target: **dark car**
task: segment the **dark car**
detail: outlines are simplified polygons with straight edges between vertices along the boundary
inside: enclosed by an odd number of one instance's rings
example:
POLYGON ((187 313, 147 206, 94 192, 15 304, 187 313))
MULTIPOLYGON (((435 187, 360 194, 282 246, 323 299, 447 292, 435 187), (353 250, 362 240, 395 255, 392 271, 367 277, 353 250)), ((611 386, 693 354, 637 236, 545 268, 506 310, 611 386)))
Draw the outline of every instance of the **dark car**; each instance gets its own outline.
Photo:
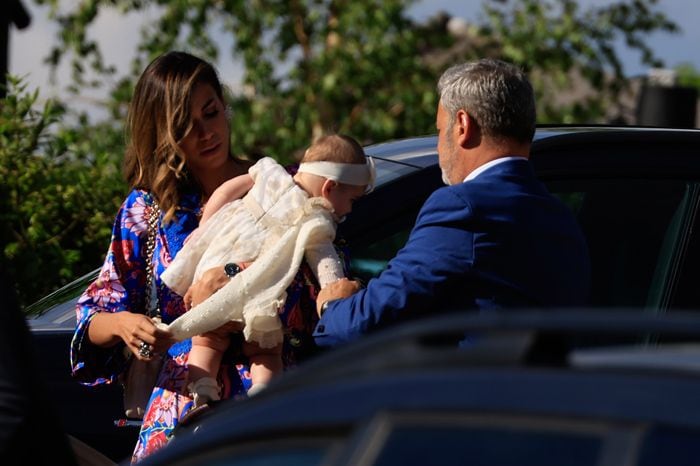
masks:
POLYGON ((565 313, 521 311, 508 314, 450 315, 408 323, 331 352, 276 380, 267 390, 244 401, 224 401, 177 427, 167 447, 143 462, 143 466, 238 465, 372 466, 449 465, 498 466, 696 465, 700 454, 700 412, 696 409, 700 383, 700 315, 665 315, 593 310, 565 313), (599 347, 583 343, 602 334, 611 339, 638 341, 633 345, 599 347), (642 344, 651 335, 675 342, 651 346, 642 344), (473 337, 469 346, 456 345, 467 333, 473 337), (575 345, 552 344, 556 341, 579 342, 575 345))
MULTIPOLYGON (((588 240, 593 272, 590 304, 594 307, 643 309, 656 314, 671 310, 700 308, 700 289, 697 285, 700 241, 697 212, 700 201, 700 130, 690 130, 602 127, 539 127, 536 134, 531 159, 541 180, 573 210, 588 240)), ((338 236, 346 240, 350 248, 352 274, 366 281, 377 275, 405 242, 421 206, 430 193, 442 185, 436 150, 437 137, 430 136, 376 144, 366 148, 367 154, 375 157, 378 174, 377 189, 355 204, 352 215, 338 228, 338 236)), ((115 427, 114 420, 121 418, 121 389, 115 386, 91 388, 78 385, 69 377, 68 350, 75 321, 74 305, 78 295, 96 275, 96 271, 28 309, 39 316, 30 320, 47 379, 58 400, 68 432, 118 460, 129 453, 135 442, 135 428, 115 427)))

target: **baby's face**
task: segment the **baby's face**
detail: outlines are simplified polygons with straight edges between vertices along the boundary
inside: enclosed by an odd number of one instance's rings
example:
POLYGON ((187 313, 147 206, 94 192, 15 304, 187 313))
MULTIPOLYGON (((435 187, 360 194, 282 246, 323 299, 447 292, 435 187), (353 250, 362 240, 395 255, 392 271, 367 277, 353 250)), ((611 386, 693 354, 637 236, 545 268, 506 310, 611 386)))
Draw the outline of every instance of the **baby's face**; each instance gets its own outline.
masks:
POLYGON ((330 191, 326 197, 333 207, 337 217, 341 218, 349 214, 352 210, 352 206, 354 202, 365 194, 366 186, 357 186, 340 183, 334 186, 330 191))

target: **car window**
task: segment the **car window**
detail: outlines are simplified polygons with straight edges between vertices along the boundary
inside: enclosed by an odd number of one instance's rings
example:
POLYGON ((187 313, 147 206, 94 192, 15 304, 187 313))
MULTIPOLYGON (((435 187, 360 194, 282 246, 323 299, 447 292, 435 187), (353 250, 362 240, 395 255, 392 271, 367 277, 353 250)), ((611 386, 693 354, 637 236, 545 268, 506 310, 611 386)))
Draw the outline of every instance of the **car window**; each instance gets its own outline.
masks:
POLYGON ((646 436, 639 455, 640 459, 638 463, 639 466, 651 466, 665 464, 680 466, 685 466, 696 465, 700 456, 700 432, 696 429, 679 427, 661 426, 656 426, 651 428, 646 436))
POLYGON ((375 187, 383 185, 393 180, 412 172, 416 171, 416 168, 408 165, 378 159, 374 159, 374 161, 376 172, 375 187))
POLYGON ((71 331, 75 328, 76 322, 76 311, 75 311, 77 300, 91 282, 95 280, 99 272, 99 269, 95 269, 31 305, 27 307, 26 311, 29 317, 27 321, 32 331, 71 331))
POLYGON ((350 262, 351 272, 354 277, 365 282, 379 275, 386 267, 388 263, 405 244, 415 221, 415 214, 410 213, 398 218, 394 219, 394 231, 386 231, 384 235, 375 237, 371 242, 357 244, 351 251, 351 258, 350 262))
POLYGON ((425 201, 434 190, 444 185, 438 167, 434 166, 402 177, 386 184, 372 194, 372 198, 363 198, 357 203, 347 221, 339 226, 338 236, 347 240, 349 247, 351 275, 366 282, 380 274, 386 267, 388 263, 405 244, 414 225, 419 211, 425 201))
POLYGON ((219 451, 215 451, 191 458, 187 461, 176 463, 181 466, 190 465, 227 466, 265 466, 274 465, 297 466, 311 466, 321 464, 323 457, 323 451, 316 449, 291 448, 278 451, 261 451, 241 453, 240 451, 233 451, 224 449, 219 451))
POLYGON ((595 306, 612 306, 663 309, 668 307, 678 271, 685 256, 685 240, 690 232, 698 197, 697 184, 681 180, 608 179, 602 180, 578 179, 553 181, 548 183, 548 188, 571 208, 578 220, 587 239, 592 267, 592 281, 591 304, 595 306))
POLYGON ((205 449, 190 449, 187 454, 172 462, 173 466, 192 466, 205 464, 211 466, 261 466, 274 465, 297 466, 311 466, 324 464, 329 455, 333 455, 338 446, 334 438, 319 434, 313 438, 309 437, 284 437, 270 436, 267 440, 241 441, 231 443, 227 442, 217 446, 210 446, 205 449))
POLYGON ((444 466, 457 465, 484 466, 530 465, 545 466, 550 465, 589 466, 603 464, 619 464, 619 460, 638 446, 639 432, 633 424, 621 425, 611 422, 588 420, 584 419, 530 416, 513 416, 498 414, 476 414, 438 411, 429 413, 421 412, 386 412, 378 414, 363 430, 352 445, 351 459, 347 464, 364 464, 376 466, 402 466, 408 464, 434 464, 444 466))
POLYGON ((438 464, 442 466, 459 466, 463 465, 478 466, 508 465, 519 466, 531 465, 544 466, 548 465, 589 466, 597 465, 601 447, 601 439, 591 435, 550 432, 533 432, 504 429, 496 429, 465 427, 405 427, 394 429, 388 438, 374 466, 401 466, 409 464, 438 464))

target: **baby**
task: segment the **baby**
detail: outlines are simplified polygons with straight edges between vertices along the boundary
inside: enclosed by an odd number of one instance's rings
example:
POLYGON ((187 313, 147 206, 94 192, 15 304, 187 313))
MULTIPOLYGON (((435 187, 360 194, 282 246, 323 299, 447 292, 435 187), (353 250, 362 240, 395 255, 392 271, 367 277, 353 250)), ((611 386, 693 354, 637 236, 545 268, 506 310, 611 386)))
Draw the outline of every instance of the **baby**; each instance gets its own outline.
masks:
POLYGON ((171 289, 184 296, 188 288, 205 270, 223 265, 232 280, 213 295, 172 322, 167 328, 180 340, 193 335, 192 348, 188 358, 189 385, 196 407, 221 396, 216 378, 223 353, 229 343, 228 332, 231 320, 243 325, 244 353, 249 357, 252 383, 249 396, 265 387, 272 377, 282 371, 281 346, 283 333, 278 311, 285 303, 287 288, 298 271, 302 258, 306 258, 321 287, 344 277, 343 268, 333 245, 337 223, 352 210, 352 203, 372 188, 375 169, 358 142, 348 136, 330 135, 321 138, 307 149, 297 172, 293 177, 271 158, 260 159, 245 175, 226 181, 213 193, 204 210, 201 223, 161 277, 171 289))

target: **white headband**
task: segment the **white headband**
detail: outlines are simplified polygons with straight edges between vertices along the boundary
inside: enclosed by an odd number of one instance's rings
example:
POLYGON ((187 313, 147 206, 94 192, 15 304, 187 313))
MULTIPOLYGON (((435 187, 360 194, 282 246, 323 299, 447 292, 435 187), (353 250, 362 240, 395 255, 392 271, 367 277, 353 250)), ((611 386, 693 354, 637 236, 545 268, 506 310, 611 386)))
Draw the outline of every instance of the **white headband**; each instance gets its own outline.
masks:
POLYGON ((367 193, 373 189, 376 175, 374 162, 371 157, 367 157, 367 164, 353 164, 321 161, 301 163, 299 167, 298 172, 308 173, 324 177, 337 182, 357 186, 367 186, 367 193))

